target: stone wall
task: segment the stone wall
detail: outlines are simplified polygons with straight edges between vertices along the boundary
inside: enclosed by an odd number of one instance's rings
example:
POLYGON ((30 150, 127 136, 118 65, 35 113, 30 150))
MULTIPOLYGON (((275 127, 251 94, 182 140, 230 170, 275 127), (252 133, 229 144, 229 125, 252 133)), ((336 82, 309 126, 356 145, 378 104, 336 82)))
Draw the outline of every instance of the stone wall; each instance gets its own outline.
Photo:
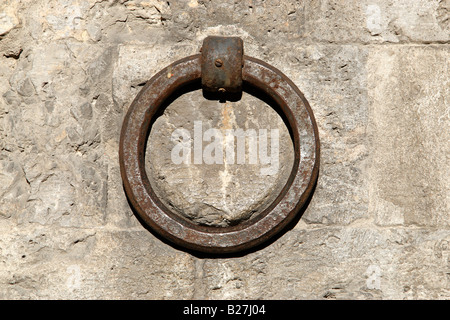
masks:
MULTIPOLYGON (((409 299, 450 299, 450 290, 449 65, 450 1, 446 0, 273 0, 216 1, 184 0, 1 0, 0 7, 0 299, 409 299), (168 243, 143 226, 132 211, 123 190, 118 157, 120 128, 130 103, 148 79, 171 62, 198 52, 206 35, 236 35, 244 40, 245 53, 270 63, 291 78, 308 99, 317 120, 321 142, 321 163, 319 180, 311 201, 296 225, 260 249, 230 257, 215 257, 187 252, 168 243)), ((203 205, 215 207, 213 214, 248 210, 256 194, 261 204, 277 187, 278 179, 253 176, 248 166, 249 187, 237 171, 194 174, 189 170, 178 173, 169 166, 158 166, 170 183, 160 183, 161 192, 182 207, 199 208, 203 205), (208 176, 220 173, 223 179, 208 181, 208 176), (225 195, 231 198, 222 203, 216 199, 225 195)), ((243 115, 253 110, 250 121, 256 128, 269 126, 271 108, 260 106, 251 97, 227 106, 213 105, 234 112, 235 124, 246 122, 243 115)), ((183 126, 185 108, 198 108, 188 118, 193 121, 203 105, 198 92, 193 92, 163 115, 159 128, 183 126)), ((163 145, 163 138, 152 130, 153 165, 163 162, 155 151, 163 145)), ((205 122, 213 120, 221 113, 201 114, 205 122)), ((292 161, 288 146, 280 159, 292 161)))

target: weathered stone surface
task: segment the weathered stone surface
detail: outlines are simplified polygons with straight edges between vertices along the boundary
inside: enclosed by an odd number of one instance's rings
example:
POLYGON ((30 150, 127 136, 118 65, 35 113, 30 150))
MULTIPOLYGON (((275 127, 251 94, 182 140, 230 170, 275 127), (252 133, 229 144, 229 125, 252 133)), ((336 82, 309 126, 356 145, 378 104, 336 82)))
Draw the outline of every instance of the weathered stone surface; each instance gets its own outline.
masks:
POLYGON ((17 2, 8 0, 4 0, 0 6, 0 37, 7 35, 11 30, 17 27, 21 23, 17 15, 17 2))
POLYGON ((32 225, 18 227, 9 225, 10 229, 6 234, 7 225, 3 223, 1 231, 5 235, 1 240, 0 262, 3 271, 0 276, 0 299, 22 299, 26 297, 33 299, 51 299, 56 296, 63 299, 173 299, 192 296, 194 278, 193 267, 193 260, 190 256, 170 248, 164 249, 158 241, 146 231, 129 229, 125 231, 109 232, 93 229, 76 229, 64 228, 56 229, 48 226, 32 225), (150 263, 152 268, 148 269, 150 263))
POLYGON ((290 138, 288 130, 282 119, 271 106, 245 92, 238 102, 222 102, 204 99, 200 90, 196 90, 179 98, 171 104, 154 124, 149 137, 147 157, 147 173, 156 193, 170 209, 198 224, 220 226, 234 225, 257 216, 272 203, 279 194, 286 183, 291 172, 294 160, 293 144, 290 138), (174 163, 174 149, 182 143, 173 139, 172 134, 181 127, 189 138, 187 151, 180 151, 188 156, 188 163, 174 163), (209 140, 204 139, 206 132, 211 129, 219 131, 209 140), (257 152, 264 152, 269 158, 267 163, 257 152), (238 130, 242 130, 241 135, 254 133, 254 141, 249 135, 240 137, 238 130), (214 163, 208 164, 208 157, 212 155, 214 163), (261 136, 259 130, 266 130, 266 136, 261 136), (234 130, 227 139, 228 130, 234 130), (197 150, 199 138, 201 145, 197 150), (196 162, 199 154, 201 161, 196 162), (230 145, 233 151, 228 152, 230 145), (242 142, 244 148, 239 147, 242 142))
POLYGON ((392 43, 405 42, 431 42, 435 41, 444 42, 449 40, 450 27, 448 21, 449 4, 447 0, 439 1, 420 0, 410 1, 406 0, 396 1, 387 0, 365 1, 348 0, 344 1, 335 0, 329 1, 324 0, 320 1, 307 1, 304 6, 307 16, 306 30, 314 40, 339 43, 346 42, 356 42, 371 43, 388 42, 392 43))
POLYGON ((450 220, 449 185, 448 171, 449 167, 449 149, 448 142, 450 138, 449 121, 449 103, 450 85, 448 76, 449 68, 449 46, 440 47, 432 46, 403 47, 371 49, 368 61, 368 84, 371 106, 371 139, 373 147, 370 175, 370 211, 376 216, 376 222, 382 225, 412 225, 448 228, 450 220))
MULTIPOLYGON (((428 299, 450 299, 449 153, 449 0, 304 1, 265 1, 53 0, 15 1, 7 0, 0 3, 0 299, 428 299), (321 169, 315 192, 303 215, 292 228, 258 250, 227 258, 201 256, 174 247, 144 227, 133 212, 123 190, 118 157, 119 136, 123 118, 134 97, 152 75, 176 60, 198 52, 206 35, 230 35, 243 37, 245 54, 268 61, 292 79, 309 101, 317 121, 321 142, 321 169)), ((147 155, 147 169, 161 195, 194 222, 223 226, 249 217, 247 213, 264 206, 283 183, 292 156, 283 121, 268 106, 246 93, 242 101, 230 103, 206 102, 197 91, 178 98, 155 123, 147 155), (280 154, 280 176, 259 176, 260 166, 248 164, 225 171, 224 165, 203 168, 192 164, 179 171, 170 161, 171 133, 177 128, 193 129, 193 121, 202 120, 205 127, 224 128, 227 118, 231 128, 280 128, 283 149, 280 154), (192 208, 214 206, 201 214, 192 208)))
POLYGON ((365 169, 369 148, 366 135, 368 107, 366 82, 367 78, 366 70, 367 50, 352 45, 338 46, 302 46, 298 45, 287 51, 278 48, 275 55, 283 58, 270 60, 275 66, 282 68, 281 61, 289 61, 290 68, 285 73, 294 81, 303 92, 312 106, 318 125, 321 144, 321 171, 316 190, 310 205, 304 215, 304 219, 311 223, 330 224, 347 224, 358 219, 367 217, 368 193, 366 184, 367 176, 365 169))

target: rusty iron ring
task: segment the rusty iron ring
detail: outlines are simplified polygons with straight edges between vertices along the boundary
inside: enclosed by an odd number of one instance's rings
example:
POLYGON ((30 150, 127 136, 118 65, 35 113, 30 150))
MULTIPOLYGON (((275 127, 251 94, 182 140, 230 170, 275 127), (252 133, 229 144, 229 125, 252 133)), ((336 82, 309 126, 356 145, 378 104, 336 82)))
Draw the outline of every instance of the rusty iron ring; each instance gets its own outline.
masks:
POLYGON ((295 216, 310 196, 319 172, 319 142, 318 131, 314 116, 308 102, 294 83, 278 70, 262 61, 245 55, 242 73, 243 81, 264 91, 278 104, 286 117, 292 133, 292 139, 294 144, 295 160, 289 179, 276 200, 258 216, 234 226, 222 227, 200 226, 185 219, 168 209, 157 197, 150 184, 144 165, 146 142, 152 121, 161 105, 181 86, 198 81, 201 76, 201 54, 179 60, 162 70, 149 80, 133 101, 124 119, 120 140, 119 161, 124 188, 131 204, 146 224, 165 238, 185 248, 208 253, 231 253, 251 248, 269 239, 285 227, 295 216))

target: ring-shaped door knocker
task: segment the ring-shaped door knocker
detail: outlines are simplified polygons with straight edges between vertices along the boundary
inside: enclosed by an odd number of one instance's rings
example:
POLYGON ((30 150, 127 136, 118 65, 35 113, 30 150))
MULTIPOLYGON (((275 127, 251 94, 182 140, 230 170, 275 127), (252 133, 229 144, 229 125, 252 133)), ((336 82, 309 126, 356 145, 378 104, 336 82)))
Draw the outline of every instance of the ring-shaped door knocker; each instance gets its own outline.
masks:
POLYGON ((148 81, 133 101, 124 119, 120 140, 119 161, 124 188, 131 204, 144 222, 163 237, 186 248, 209 253, 226 253, 235 252, 251 248, 269 239, 285 227, 296 215, 308 199, 318 177, 319 165, 319 140, 317 127, 312 110, 304 96, 292 81, 274 67, 260 60, 243 55, 242 39, 234 37, 208 37, 204 40, 201 53, 177 61, 159 72, 148 81), (270 96, 279 107, 287 120, 294 146, 294 163, 289 177, 281 192, 272 204, 256 217, 233 226, 217 227, 197 225, 173 212, 158 199, 149 181, 144 165, 146 144, 151 125, 164 102, 181 87, 201 80, 204 91, 217 92, 234 92, 242 90, 242 83, 258 88, 270 96))

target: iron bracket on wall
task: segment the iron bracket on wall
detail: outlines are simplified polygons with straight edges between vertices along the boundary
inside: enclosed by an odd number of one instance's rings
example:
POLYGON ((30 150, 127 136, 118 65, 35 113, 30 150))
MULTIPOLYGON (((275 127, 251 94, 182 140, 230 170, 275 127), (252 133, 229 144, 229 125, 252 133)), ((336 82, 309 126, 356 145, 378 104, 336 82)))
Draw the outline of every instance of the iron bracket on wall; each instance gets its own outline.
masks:
POLYGON ((130 202, 144 222, 163 237, 183 247, 198 251, 210 253, 230 253, 252 248, 266 241, 282 230, 297 214, 307 201, 310 196, 318 176, 319 168, 319 143, 318 130, 311 107, 297 86, 279 70, 260 60, 243 55, 243 41, 238 37, 208 37, 204 40, 201 53, 178 60, 162 70, 149 80, 133 101, 124 119, 120 139, 119 161, 124 188, 130 202), (245 84, 257 88, 270 96, 278 105, 287 120, 294 146, 295 157, 293 167, 287 182, 274 202, 257 217, 229 227, 214 227, 197 225, 173 212, 158 199, 148 179, 144 163, 145 148, 150 127, 163 103, 180 87, 200 81, 205 92, 239 92, 245 84))

